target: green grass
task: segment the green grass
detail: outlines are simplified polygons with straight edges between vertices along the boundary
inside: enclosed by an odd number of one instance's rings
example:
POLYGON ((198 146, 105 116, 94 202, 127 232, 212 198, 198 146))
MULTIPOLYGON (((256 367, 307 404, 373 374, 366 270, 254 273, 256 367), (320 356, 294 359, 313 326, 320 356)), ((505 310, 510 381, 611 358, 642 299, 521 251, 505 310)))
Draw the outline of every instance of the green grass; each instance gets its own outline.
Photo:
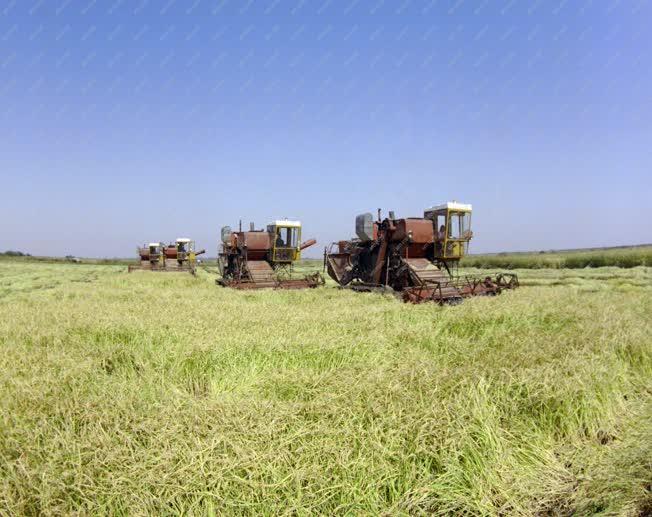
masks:
POLYGON ((488 255, 469 255, 462 260, 462 265, 466 267, 487 268, 517 269, 521 268, 534 269, 548 268, 559 269, 567 269, 610 267, 631 268, 641 266, 652 266, 652 246, 633 246, 635 247, 613 248, 551 252, 503 253, 488 255))
POLYGON ((127 275, 125 267, 2 261, 0 273, 0 514, 144 513, 229 514, 306 514, 643 515, 652 510, 652 267, 517 271, 525 287, 494 298, 476 298, 454 307, 404 305, 391 296, 355 293, 328 286, 316 290, 239 292, 214 286, 214 278, 202 269, 195 278, 187 274, 136 272, 127 275))
MULTIPOLYGON (((0 254, 0 263, 29 264, 33 263, 50 264, 69 264, 74 262, 63 257, 47 256, 20 256, 22 257, 9 256, 0 254)), ((81 263, 88 265, 126 265, 140 263, 137 256, 133 258, 81 258, 81 263)))

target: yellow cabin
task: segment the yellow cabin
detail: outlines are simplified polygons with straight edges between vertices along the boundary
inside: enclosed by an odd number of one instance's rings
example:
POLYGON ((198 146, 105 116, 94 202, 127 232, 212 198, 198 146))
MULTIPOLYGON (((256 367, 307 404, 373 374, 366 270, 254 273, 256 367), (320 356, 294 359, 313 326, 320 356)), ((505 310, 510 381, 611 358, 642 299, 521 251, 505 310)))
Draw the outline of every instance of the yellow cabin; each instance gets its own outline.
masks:
POLYGON ((433 220, 435 227, 435 258, 443 260, 460 260, 468 251, 468 244, 473 235, 471 228, 471 223, 472 205, 468 204, 458 203, 453 201, 427 209, 424 213, 425 218, 433 220))

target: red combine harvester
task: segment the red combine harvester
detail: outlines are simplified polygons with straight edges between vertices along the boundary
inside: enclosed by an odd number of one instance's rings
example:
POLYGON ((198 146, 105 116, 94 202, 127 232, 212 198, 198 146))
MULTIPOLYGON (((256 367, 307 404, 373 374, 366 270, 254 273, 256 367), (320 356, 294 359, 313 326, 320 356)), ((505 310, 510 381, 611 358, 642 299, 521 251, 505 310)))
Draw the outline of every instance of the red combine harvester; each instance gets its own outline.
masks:
POLYGON ((359 291, 372 291, 390 288, 407 302, 418 303, 429 301, 452 304, 461 302, 463 298, 478 295, 497 295, 503 290, 519 287, 517 275, 504 273, 491 277, 460 276, 458 270, 459 261, 467 253, 469 241, 472 237, 471 226, 472 205, 450 202, 425 210, 423 218, 408 218, 396 219, 393 212, 383 220, 379 209, 376 222, 370 213, 359 215, 356 219, 356 239, 334 243, 325 250, 324 263, 329 275, 341 286, 346 286, 359 291))
POLYGON ((323 284, 324 280, 319 272, 297 278, 293 274, 293 263, 300 259, 302 250, 317 243, 314 239, 301 243, 301 225, 299 221, 278 220, 269 224, 265 230, 255 230, 252 222, 249 231, 241 231, 233 232, 227 225, 221 230, 222 250, 218 258, 218 265, 222 278, 216 281, 219 285, 241 289, 275 288, 290 289, 313 288, 323 284))

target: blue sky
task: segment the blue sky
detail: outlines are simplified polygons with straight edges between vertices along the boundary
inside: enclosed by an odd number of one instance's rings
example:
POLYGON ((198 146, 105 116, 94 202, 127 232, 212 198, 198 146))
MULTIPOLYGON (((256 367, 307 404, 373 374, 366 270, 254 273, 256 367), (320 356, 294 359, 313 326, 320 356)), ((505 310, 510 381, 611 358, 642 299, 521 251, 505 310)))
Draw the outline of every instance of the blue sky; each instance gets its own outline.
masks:
POLYGON ((328 242, 352 236, 355 214, 381 207, 403 216, 419 216, 425 207, 452 199, 474 204, 474 251, 531 250, 652 242, 652 42, 650 1, 438 0, 304 0, 137 0, 0 0, 0 168, 3 198, 0 208, 0 249, 18 249, 37 254, 129 257, 140 242, 190 236, 214 255, 222 225, 287 217, 304 221, 304 236, 319 239, 314 255, 328 242))

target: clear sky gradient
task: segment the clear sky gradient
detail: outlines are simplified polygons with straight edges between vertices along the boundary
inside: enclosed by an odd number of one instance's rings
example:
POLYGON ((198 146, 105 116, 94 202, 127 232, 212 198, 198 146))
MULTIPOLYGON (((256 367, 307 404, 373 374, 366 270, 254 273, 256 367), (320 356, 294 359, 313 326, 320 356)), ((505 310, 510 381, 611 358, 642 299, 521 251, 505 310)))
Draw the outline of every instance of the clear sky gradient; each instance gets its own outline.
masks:
POLYGON ((403 216, 418 216, 428 206, 453 199, 474 204, 474 252, 600 246, 652 242, 652 6, 649 1, 495 0, 242 0, 0 0, 0 250, 16 249, 40 255, 131 256, 139 243, 188 236, 215 255, 221 226, 286 217, 304 221, 304 237, 319 239, 313 257, 329 242, 353 236, 355 215, 381 207, 403 216))

